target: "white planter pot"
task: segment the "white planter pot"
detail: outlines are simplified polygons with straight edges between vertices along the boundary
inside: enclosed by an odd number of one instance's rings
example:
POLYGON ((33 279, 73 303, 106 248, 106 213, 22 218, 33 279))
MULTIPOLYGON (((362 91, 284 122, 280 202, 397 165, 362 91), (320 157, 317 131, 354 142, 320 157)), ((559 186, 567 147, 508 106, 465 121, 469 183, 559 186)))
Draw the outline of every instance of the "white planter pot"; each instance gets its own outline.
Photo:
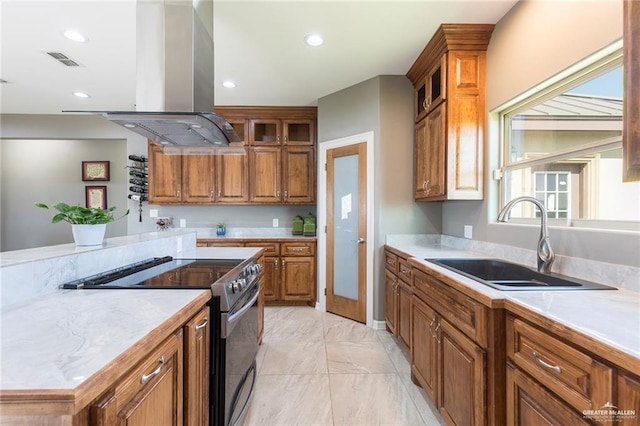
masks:
POLYGON ((74 224, 72 227, 72 231, 75 242, 77 246, 84 246, 101 245, 103 241, 106 230, 106 224, 86 225, 88 224, 74 224))

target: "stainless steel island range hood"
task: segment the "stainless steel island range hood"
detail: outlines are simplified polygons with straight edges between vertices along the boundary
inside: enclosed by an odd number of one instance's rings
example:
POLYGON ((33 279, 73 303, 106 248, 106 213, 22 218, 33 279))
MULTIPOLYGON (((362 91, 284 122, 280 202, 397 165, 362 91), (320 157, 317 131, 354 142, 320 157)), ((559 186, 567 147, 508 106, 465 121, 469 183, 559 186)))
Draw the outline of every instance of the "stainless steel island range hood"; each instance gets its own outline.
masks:
POLYGON ((111 121, 142 135, 156 143, 168 146, 186 146, 205 147, 228 146, 230 142, 241 141, 232 127, 224 118, 212 112, 214 101, 213 0, 138 0, 136 7, 136 55, 137 59, 136 84, 136 111, 98 111, 111 121))

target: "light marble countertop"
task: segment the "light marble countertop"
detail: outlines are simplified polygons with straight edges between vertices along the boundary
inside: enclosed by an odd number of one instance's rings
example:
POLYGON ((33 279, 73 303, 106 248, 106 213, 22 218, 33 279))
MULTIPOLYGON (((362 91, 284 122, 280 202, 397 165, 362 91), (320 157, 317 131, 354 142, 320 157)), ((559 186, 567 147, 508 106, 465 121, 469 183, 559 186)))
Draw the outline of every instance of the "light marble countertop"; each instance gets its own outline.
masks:
MULTIPOLYGON (((209 290, 137 290, 56 290, 41 297, 26 300, 0 312, 0 390, 4 393, 18 390, 53 391, 67 390, 71 392, 119 357, 146 336, 196 300, 206 301, 212 294, 209 290)), ((258 253, 261 248, 195 248, 179 252, 175 258, 245 259, 258 253)))
POLYGON ((62 290, 1 313, 0 346, 1 350, 0 373, 0 387, 2 391, 15 390, 73 390, 198 297, 211 291, 205 290, 62 290))
POLYGON ((444 268, 423 260, 427 258, 465 257, 486 257, 501 258, 494 253, 484 253, 455 248, 440 244, 438 239, 393 238, 387 241, 387 245, 417 259, 419 263, 453 279, 462 284, 472 292, 476 292, 485 297, 503 301, 507 308, 514 305, 548 318, 569 329, 601 342, 625 354, 640 360, 640 293, 621 288, 616 290, 548 291, 502 291, 496 290, 444 268))

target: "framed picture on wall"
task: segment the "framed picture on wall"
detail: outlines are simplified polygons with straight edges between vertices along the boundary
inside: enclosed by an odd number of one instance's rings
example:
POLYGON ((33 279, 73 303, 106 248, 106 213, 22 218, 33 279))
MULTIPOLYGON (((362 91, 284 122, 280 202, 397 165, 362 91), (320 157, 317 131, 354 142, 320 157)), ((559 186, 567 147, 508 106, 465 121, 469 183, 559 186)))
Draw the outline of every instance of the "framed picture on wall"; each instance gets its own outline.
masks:
POLYGON ((109 161, 82 161, 82 181, 109 181, 110 179, 109 161))
POLYGON ((107 186, 85 186, 85 200, 87 208, 92 208, 107 209, 107 186))

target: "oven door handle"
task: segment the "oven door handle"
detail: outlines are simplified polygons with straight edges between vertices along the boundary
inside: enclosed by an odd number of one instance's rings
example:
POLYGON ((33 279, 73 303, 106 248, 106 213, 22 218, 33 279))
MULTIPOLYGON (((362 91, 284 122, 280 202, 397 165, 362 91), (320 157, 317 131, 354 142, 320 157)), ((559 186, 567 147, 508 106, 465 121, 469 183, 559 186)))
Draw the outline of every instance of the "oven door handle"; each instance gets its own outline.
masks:
POLYGON ((258 290, 248 303, 247 303, 237 312, 229 316, 228 314, 222 314, 221 329, 221 338, 226 338, 231 332, 235 326, 235 324, 242 316, 245 313, 255 304, 258 299, 261 289, 261 288, 258 284, 258 290))
POLYGON ((256 380, 257 368, 255 359, 251 366, 252 372, 252 381, 250 390, 247 398, 241 411, 236 420, 231 426, 237 426, 241 424, 245 417, 249 407, 249 405, 255 390, 256 380))

